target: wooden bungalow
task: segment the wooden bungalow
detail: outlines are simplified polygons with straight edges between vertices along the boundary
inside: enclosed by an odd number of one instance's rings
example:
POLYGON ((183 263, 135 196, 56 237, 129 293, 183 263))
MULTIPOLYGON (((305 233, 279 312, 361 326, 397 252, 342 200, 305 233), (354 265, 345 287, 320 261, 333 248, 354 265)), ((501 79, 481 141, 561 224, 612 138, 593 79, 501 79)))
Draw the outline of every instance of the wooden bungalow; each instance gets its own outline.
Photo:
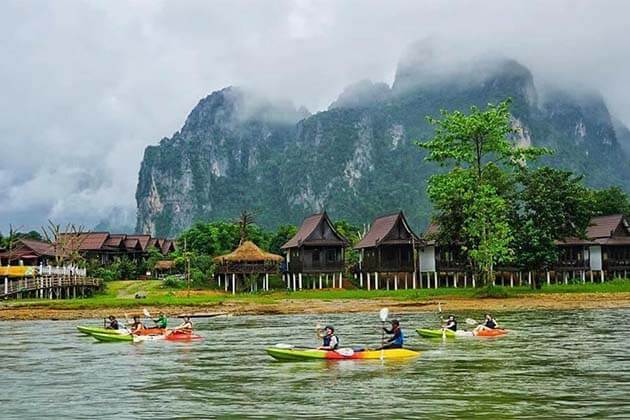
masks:
POLYGON ((379 289, 379 275, 385 275, 385 287, 390 288, 390 280, 393 280, 393 288, 398 289, 400 280, 404 279, 406 285, 410 276, 414 289, 416 285, 416 275, 417 271, 415 251, 420 243, 420 239, 411 229, 402 212, 379 217, 374 220, 370 229, 354 248, 360 251, 359 274, 360 284, 363 288, 364 280, 369 291, 373 285, 375 289, 379 289))
POLYGON ((221 285, 222 281, 227 292, 230 281, 232 294, 235 294, 237 289, 237 281, 240 280, 244 283, 246 278, 254 278, 255 282, 251 286, 251 290, 257 290, 258 286, 258 276, 263 275, 262 290, 269 290, 269 274, 278 273, 280 264, 284 257, 263 251, 251 241, 245 241, 235 250, 231 253, 213 258, 213 260, 217 265, 216 271, 218 284, 221 285))
POLYGON ((588 272, 591 282, 596 274, 602 282, 606 277, 625 276, 630 272, 630 224, 624 215, 615 214, 593 217, 587 230, 585 239, 577 238, 569 238, 555 242, 560 249, 560 256, 555 267, 555 272, 561 272, 565 283, 570 275, 574 278, 581 277, 584 282, 588 272))
POLYGON ((285 277, 286 285, 294 290, 303 288, 303 274, 311 277, 311 288, 328 286, 329 274, 332 278, 332 287, 338 285, 340 289, 343 285, 344 251, 348 244, 348 240, 338 233, 326 212, 311 215, 304 220, 297 233, 281 247, 286 253, 286 260, 287 264, 285 277), (318 282, 314 279, 316 274, 318 278, 318 282))
POLYGON ((9 265, 15 265, 36 266, 53 264, 55 260, 55 249, 50 243, 36 240, 18 239, 12 249, 0 252, 0 265, 6 266, 9 265))

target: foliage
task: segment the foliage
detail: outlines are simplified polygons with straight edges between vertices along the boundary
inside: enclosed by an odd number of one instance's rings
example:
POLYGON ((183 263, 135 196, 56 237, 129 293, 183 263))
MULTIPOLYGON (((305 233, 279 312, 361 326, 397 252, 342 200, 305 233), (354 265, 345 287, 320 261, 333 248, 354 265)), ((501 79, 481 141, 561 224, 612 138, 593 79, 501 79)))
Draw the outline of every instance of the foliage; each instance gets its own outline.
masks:
MULTIPOLYGON (((213 256, 229 253, 239 245, 241 237, 241 227, 236 223, 232 223, 224 221, 217 221, 208 223, 198 222, 183 232, 178 239, 178 248, 182 250, 186 249, 199 255, 203 254, 213 256)), ((245 234, 248 240, 252 241, 262 248, 267 249, 270 240, 271 234, 263 230, 260 226, 253 224, 249 224, 245 229, 245 234)))
POLYGON ((514 131, 511 124, 508 99, 496 106, 490 105, 483 111, 473 105, 468 115, 458 111, 442 111, 442 119, 428 118, 429 122, 435 126, 434 138, 418 145, 429 151, 426 160, 437 162, 441 166, 451 166, 451 171, 433 176, 429 179, 428 194, 434 204, 438 223, 444 228, 442 240, 452 243, 456 241, 460 242, 484 284, 491 277, 493 266, 500 262, 509 262, 514 255, 510 245, 514 237, 509 222, 511 212, 508 199, 513 194, 509 181, 518 168, 523 167, 529 159, 534 159, 548 151, 542 148, 524 148, 515 146, 509 137, 514 131))
POLYGON ((519 195, 518 212, 512 222, 512 227, 516 238, 515 243, 516 259, 525 269, 547 269, 557 258, 557 247, 554 242, 561 238, 574 237, 583 238, 592 215, 592 193, 582 185, 582 178, 574 175, 571 172, 545 167, 534 170, 522 170, 518 177, 522 190, 519 195))
POLYGON ((591 192, 592 196, 594 215, 624 214, 630 218, 630 199, 627 193, 620 188, 615 186, 609 188, 598 190, 594 190, 591 192))
POLYGON ((281 246, 297 233, 297 227, 293 225, 280 225, 276 230, 271 236, 269 242, 269 252, 281 255, 283 251, 282 252, 281 246))
POLYGON ((347 239, 349 243, 345 250, 345 256, 346 266, 350 269, 359 262, 360 254, 358 251, 353 249, 353 246, 360 241, 361 237, 362 229, 360 226, 354 225, 345 220, 340 220, 334 223, 334 226, 338 233, 347 239))
POLYGON ((162 286, 166 288, 183 289, 185 286, 185 282, 179 276, 171 275, 172 276, 167 276, 162 282, 162 286))

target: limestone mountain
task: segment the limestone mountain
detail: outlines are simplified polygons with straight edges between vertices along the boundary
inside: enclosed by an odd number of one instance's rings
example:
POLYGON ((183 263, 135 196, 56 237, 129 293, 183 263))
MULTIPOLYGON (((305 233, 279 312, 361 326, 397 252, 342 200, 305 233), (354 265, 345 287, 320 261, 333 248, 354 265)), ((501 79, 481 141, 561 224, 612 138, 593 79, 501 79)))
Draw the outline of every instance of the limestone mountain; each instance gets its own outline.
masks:
POLYGON ((439 109, 466 110, 472 105, 483 106, 512 97, 513 124, 520 129, 515 141, 553 148, 557 152, 545 162, 584 174, 587 184, 598 187, 617 185, 630 189, 630 163, 618 140, 620 134, 627 135, 628 129, 611 116, 602 98, 596 95, 578 96, 559 91, 538 93, 530 70, 513 60, 501 59, 472 63, 450 74, 433 72, 413 57, 402 60, 392 87, 382 83, 360 82, 347 88, 328 110, 311 115, 286 103, 275 103, 238 88, 231 87, 213 93, 199 102, 188 117, 182 129, 156 146, 147 147, 141 167, 136 197, 138 205, 137 230, 157 235, 173 235, 197 220, 236 217, 241 209, 256 209, 260 223, 270 228, 283 223, 299 223, 303 217, 325 208, 333 218, 344 218, 355 223, 369 223, 376 215, 403 208, 413 226, 419 228, 425 225, 431 209, 425 191, 428 178, 437 168, 423 160, 424 154, 413 141, 430 139, 433 130, 426 121, 426 115, 439 116, 439 109))

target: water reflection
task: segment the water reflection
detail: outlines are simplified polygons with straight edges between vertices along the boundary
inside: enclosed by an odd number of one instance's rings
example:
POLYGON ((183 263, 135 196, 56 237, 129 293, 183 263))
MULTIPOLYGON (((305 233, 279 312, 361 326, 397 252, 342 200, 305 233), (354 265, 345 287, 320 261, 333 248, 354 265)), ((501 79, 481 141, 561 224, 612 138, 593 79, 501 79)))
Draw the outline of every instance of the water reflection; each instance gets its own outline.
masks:
MULTIPOLYGON (((199 343, 148 342, 135 345, 127 343, 99 343, 74 331, 75 322, 0 322, 0 352, 3 356, 0 375, 10 392, 0 393, 1 418, 206 418, 215 416, 256 417, 300 416, 317 417, 402 417, 529 418, 630 417, 630 338, 626 330, 615 329, 619 319, 628 319, 629 309, 605 311, 511 312, 496 314, 500 322, 513 330, 506 337, 483 339, 426 340, 415 335, 414 328, 438 326, 436 314, 399 314, 409 345, 420 348, 422 357, 401 361, 275 362, 263 350, 279 342, 315 346, 314 326, 317 320, 334 325, 344 345, 377 345, 381 336, 377 314, 236 317, 196 321, 196 326, 207 339, 199 343)), ((472 313, 455 313, 460 319, 481 317, 472 313)))

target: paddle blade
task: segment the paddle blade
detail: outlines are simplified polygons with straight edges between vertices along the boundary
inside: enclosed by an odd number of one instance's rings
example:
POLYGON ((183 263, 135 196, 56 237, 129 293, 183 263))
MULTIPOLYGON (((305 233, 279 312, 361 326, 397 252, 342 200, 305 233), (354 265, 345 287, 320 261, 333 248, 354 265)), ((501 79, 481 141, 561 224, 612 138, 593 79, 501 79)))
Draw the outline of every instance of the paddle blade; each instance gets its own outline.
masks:
POLYGON ((442 313, 442 309, 441 304, 442 303, 438 302, 438 312, 441 313, 442 313))
POLYGON ((475 320, 470 318, 468 318, 465 320, 466 324, 471 325, 476 325, 479 323, 475 320))
POLYGON ((382 308, 380 311, 379 316, 381 321, 384 322, 387 320, 389 313, 388 308, 382 308))
POLYGON ((279 343, 275 345, 276 348, 285 349, 290 349, 294 348, 294 346, 290 344, 283 343, 279 343))
POLYGON ((144 316, 148 318, 151 318, 151 316, 149 312, 145 307, 143 310, 143 312, 144 316))

